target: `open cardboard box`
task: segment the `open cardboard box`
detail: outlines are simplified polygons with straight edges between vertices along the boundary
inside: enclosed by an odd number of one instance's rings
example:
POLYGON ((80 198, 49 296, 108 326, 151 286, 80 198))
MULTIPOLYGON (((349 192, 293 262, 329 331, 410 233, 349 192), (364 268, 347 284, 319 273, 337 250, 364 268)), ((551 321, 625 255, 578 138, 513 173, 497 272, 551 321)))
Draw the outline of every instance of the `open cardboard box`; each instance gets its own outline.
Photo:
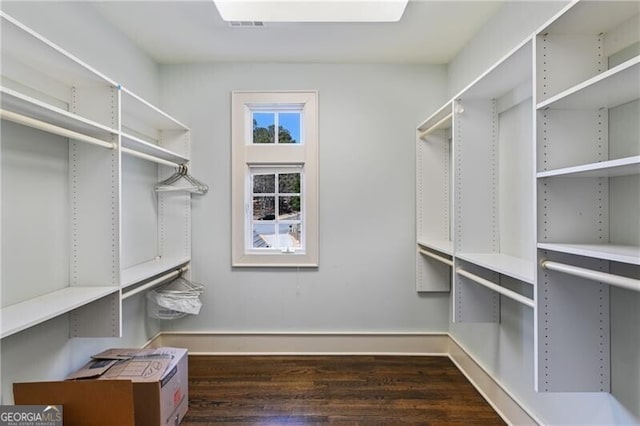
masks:
POLYGON ((186 349, 164 347, 153 349, 112 349, 93 356, 91 361, 79 370, 73 373, 64 381, 21 383, 14 383, 14 402, 19 405, 63 405, 64 425, 78 425, 161 426, 177 425, 185 417, 188 407, 188 358, 186 349))

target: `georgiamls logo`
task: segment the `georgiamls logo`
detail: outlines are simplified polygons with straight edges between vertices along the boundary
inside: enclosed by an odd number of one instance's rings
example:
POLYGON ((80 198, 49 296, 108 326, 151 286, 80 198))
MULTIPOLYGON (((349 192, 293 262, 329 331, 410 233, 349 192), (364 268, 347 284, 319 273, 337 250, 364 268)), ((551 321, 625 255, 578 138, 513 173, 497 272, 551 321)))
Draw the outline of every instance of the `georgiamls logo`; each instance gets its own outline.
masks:
POLYGON ((0 425, 15 426, 53 426, 62 425, 63 416, 62 415, 62 406, 46 405, 48 406, 36 405, 31 406, 27 405, 19 405, 15 406, 0 406, 0 425))

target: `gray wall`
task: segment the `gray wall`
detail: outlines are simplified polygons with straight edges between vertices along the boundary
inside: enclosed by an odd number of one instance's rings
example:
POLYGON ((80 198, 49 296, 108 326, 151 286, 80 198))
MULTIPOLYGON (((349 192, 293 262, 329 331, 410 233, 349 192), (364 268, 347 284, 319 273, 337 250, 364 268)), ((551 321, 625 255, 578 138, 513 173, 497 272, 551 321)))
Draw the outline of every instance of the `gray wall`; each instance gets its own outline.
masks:
MULTIPOLYGON (((533 314, 531 310, 502 297, 501 324, 450 324, 450 333, 464 347, 501 383, 545 424, 556 425, 640 424, 640 296, 638 292, 611 288, 611 364, 612 394, 584 393, 538 393, 534 391, 533 314)), ((506 3, 484 28, 477 35, 448 65, 448 94, 452 97, 558 12, 567 2, 516 2, 506 3)))
MULTIPOLYGON (((133 44, 103 20, 88 3, 76 2, 71 3, 55 2, 10 2, 2 1, 1 9, 61 46, 88 64, 149 100, 155 102, 159 99, 159 67, 133 44)), ((1 404, 9 404, 13 401, 11 385, 15 381, 51 380, 60 379, 86 362, 90 355, 109 347, 139 347, 160 330, 159 323, 146 319, 144 299, 140 295, 123 302, 123 337, 119 339, 69 339, 69 329, 67 315, 61 316, 4 339, 0 342, 1 404)))
POLYGON ((292 64, 213 64, 196 66, 165 66, 162 70, 162 92, 165 105, 186 119, 192 130, 193 174, 211 186, 209 193, 193 202, 193 279, 207 285, 200 316, 169 324, 175 330, 195 331, 446 331, 448 326, 447 294, 418 295, 414 288, 415 200, 415 167, 414 152, 415 126, 445 99, 445 70, 442 66, 292 64), (318 270, 274 269, 232 269, 230 258, 230 120, 231 90, 261 90, 286 89, 310 89, 319 91, 320 211, 320 266, 318 270))

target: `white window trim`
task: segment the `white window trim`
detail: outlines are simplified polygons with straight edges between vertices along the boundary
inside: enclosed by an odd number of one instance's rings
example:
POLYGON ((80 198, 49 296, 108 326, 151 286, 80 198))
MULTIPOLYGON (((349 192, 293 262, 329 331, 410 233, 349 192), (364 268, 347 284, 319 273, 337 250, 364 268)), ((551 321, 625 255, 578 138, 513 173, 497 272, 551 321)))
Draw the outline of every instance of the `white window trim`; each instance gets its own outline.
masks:
POLYGON ((319 255, 318 159, 318 126, 317 91, 233 91, 232 96, 232 224, 232 267, 317 267, 319 255), (266 253, 259 253, 246 247, 247 218, 251 215, 251 209, 247 204, 247 193, 250 189, 249 166, 270 166, 276 168, 289 165, 301 165, 304 169, 304 176, 302 200, 304 207, 305 250, 291 253, 276 250, 266 253), (252 129, 251 110, 270 109, 275 105, 275 109, 289 109, 293 105, 302 107, 301 144, 252 144, 252 129))

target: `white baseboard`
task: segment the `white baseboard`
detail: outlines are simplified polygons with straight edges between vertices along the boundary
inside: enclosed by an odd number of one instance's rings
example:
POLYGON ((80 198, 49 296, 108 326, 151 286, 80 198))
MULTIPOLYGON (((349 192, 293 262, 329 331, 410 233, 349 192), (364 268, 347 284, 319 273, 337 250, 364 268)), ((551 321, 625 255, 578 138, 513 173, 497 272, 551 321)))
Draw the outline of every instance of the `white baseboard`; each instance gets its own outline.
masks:
POLYGON ((146 347, 170 346, 187 348, 190 355, 372 355, 417 356, 448 356, 478 391, 505 421, 511 425, 535 425, 540 424, 510 393, 474 360, 474 358, 447 333, 384 333, 372 332, 334 333, 330 332, 304 333, 224 332, 162 332, 147 342, 146 347))
POLYGON ((543 423, 534 419, 534 418, 517 400, 514 396, 510 393, 480 365, 476 361, 454 338, 449 335, 449 341, 448 356, 452 361, 484 398, 504 420, 506 422, 511 425, 538 425, 543 423))
POLYGON ((187 348, 192 355, 372 355, 396 355, 447 356, 449 334, 443 333, 283 333, 172 333, 160 333, 150 346, 173 346, 187 348))

